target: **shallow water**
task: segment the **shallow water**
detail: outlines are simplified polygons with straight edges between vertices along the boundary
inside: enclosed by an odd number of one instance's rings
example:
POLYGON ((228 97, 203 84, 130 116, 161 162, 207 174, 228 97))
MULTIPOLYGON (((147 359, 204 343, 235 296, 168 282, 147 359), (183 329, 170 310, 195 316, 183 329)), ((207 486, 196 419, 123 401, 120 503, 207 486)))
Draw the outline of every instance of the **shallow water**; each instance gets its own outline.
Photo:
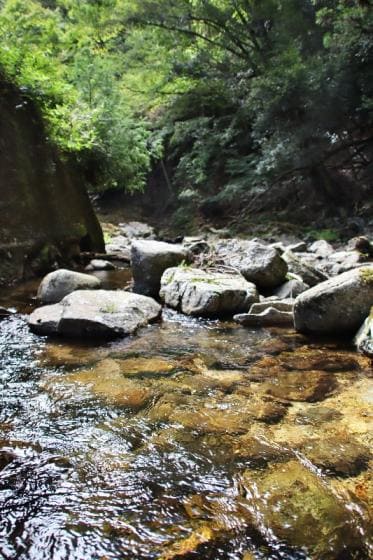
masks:
MULTIPOLYGON (((373 553, 369 506, 372 498, 371 456, 372 408, 373 395, 370 364, 350 348, 333 341, 311 341, 286 329, 249 330, 229 322, 199 321, 165 310, 162 322, 141 330, 136 337, 104 344, 81 344, 38 337, 29 333, 24 317, 32 308, 36 284, 32 282, 0 294, 0 303, 20 312, 0 322, 0 497, 2 522, 0 528, 0 558, 40 560, 173 559, 369 559, 373 553)), ((106 287, 118 287, 128 279, 128 273, 105 274, 106 287)))

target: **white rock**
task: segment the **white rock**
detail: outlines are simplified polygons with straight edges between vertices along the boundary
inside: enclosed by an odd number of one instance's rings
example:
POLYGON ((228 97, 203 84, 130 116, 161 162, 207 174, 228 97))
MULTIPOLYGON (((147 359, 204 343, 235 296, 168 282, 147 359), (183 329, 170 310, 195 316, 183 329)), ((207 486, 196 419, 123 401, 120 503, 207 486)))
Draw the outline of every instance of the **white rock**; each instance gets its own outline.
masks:
POLYGON ((43 279, 38 289, 37 298, 43 303, 49 304, 59 302, 67 295, 76 290, 89 289, 98 289, 101 284, 100 280, 94 276, 64 269, 60 269, 46 275, 43 279))

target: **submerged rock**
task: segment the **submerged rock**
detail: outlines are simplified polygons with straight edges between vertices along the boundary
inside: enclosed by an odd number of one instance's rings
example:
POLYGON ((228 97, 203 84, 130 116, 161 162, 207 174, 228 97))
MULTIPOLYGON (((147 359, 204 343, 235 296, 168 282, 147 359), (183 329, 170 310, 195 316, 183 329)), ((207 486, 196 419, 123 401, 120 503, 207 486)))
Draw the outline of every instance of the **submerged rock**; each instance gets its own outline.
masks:
POLYGON ((78 383, 86 387, 97 396, 109 401, 117 405, 126 407, 137 410, 143 408, 149 401, 153 395, 149 389, 123 376, 120 366, 113 359, 107 359, 100 362, 91 368, 82 370, 69 374, 64 377, 64 383, 78 383))
POLYGON ((28 323, 31 330, 37 334, 47 335, 52 334, 75 337, 100 337, 111 338, 129 335, 135 332, 138 327, 143 326, 159 317, 161 310, 161 306, 151 298, 123 291, 90 290, 74 291, 67 296, 58 304, 37 309, 30 315, 28 323))
POLYGON ((373 301, 373 266, 367 266, 349 271, 326 281, 308 290, 297 297, 294 309, 294 322, 296 330, 307 333, 324 334, 335 334, 356 332, 368 314, 373 301))
POLYGON ((300 548, 307 553, 307 557, 328 560, 334 560, 340 558, 354 558, 354 552, 364 546, 361 542, 361 537, 355 525, 354 516, 317 475, 312 472, 295 460, 283 464, 275 465, 263 473, 262 477, 255 476, 252 471, 246 470, 242 478, 242 483, 247 491, 253 521, 257 523, 258 530, 265 534, 269 531, 281 541, 285 542, 291 546, 300 548))
POLYGON ((366 447, 357 442, 350 436, 348 438, 344 436, 331 436, 318 439, 311 439, 301 448, 301 452, 314 464, 329 474, 344 476, 355 476, 367 468, 370 457, 370 450, 366 447))
POLYGON ((247 311, 253 303, 259 301, 259 295, 254 284, 248 282, 239 275, 219 273, 209 273, 202 270, 190 268, 170 268, 162 275, 160 295, 165 304, 188 315, 208 317, 217 317, 247 311))
POLYGON ((90 290, 99 288, 101 284, 100 280, 94 276, 64 269, 60 269, 46 275, 43 279, 38 289, 37 297, 42 303, 49 304, 60 302, 65 296, 77 290, 89 289, 90 290))
POLYGON ((154 297, 158 296, 161 278, 165 270, 169 268, 180 264, 188 258, 188 251, 181 245, 167 243, 163 242, 146 240, 140 240, 132 242, 131 253, 131 261, 134 283, 134 292, 154 297))
POLYGON ((252 467, 261 467, 265 466, 269 463, 282 462, 287 460, 292 456, 291 452, 287 449, 278 445, 248 434, 245 434, 236 438, 232 443, 232 451, 234 456, 238 458, 242 458, 250 461, 252 467))
POLYGON ((284 371, 280 372, 265 384, 267 393, 275 397, 290 401, 311 402, 317 402, 323 400, 332 393, 336 386, 336 382, 333 375, 320 371, 315 370, 306 372, 300 371, 284 371))
POLYGON ((246 246, 246 255, 244 259, 240 264, 240 271, 246 280, 253 283, 260 289, 264 289, 273 288, 279 286, 285 279, 288 268, 286 263, 279 254, 273 247, 267 246, 253 241, 246 246))
POLYGON ((200 433, 241 434, 248 432, 254 421, 272 424, 277 423, 287 412, 287 408, 284 404, 275 402, 267 396, 259 396, 252 392, 249 397, 237 392, 219 397, 211 397, 205 404, 195 395, 168 394, 161 397, 151 410, 148 416, 154 421, 170 422, 179 424, 188 430, 193 430, 200 433))

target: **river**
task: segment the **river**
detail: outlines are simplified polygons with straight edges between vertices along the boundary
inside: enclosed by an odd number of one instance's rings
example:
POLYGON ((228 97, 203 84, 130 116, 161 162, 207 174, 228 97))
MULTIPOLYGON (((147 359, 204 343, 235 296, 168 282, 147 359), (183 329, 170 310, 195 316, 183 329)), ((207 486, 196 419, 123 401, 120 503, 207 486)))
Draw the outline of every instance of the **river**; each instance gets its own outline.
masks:
MULTIPOLYGON (((162 321, 141 330, 137 336, 118 341, 77 343, 35 336, 29 332, 25 316, 34 308, 35 281, 0 292, 0 303, 18 312, 0 322, 0 501, 1 505, 0 558, 24 560, 194 559, 198 560, 365 559, 372 558, 372 533, 369 507, 372 497, 371 448, 373 395, 369 360, 355 353, 346 341, 310 340, 288 329, 247 329, 233 323, 192 319, 165 309, 162 321)), ((121 287, 129 278, 128 272, 105 273, 106 287, 121 287)))

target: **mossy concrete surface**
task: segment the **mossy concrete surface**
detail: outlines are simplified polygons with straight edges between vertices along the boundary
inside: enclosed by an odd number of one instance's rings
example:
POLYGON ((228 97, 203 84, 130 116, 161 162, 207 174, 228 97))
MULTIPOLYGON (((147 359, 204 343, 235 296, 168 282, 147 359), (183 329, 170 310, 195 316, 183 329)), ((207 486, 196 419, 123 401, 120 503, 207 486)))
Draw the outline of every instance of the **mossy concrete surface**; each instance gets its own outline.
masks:
POLYGON ((49 144, 39 113, 31 101, 0 76, 0 285, 30 276, 34 273, 47 271, 53 263, 67 264, 77 257, 81 250, 103 251, 104 247, 102 232, 89 200, 82 181, 72 163, 64 160, 54 147, 49 144))

